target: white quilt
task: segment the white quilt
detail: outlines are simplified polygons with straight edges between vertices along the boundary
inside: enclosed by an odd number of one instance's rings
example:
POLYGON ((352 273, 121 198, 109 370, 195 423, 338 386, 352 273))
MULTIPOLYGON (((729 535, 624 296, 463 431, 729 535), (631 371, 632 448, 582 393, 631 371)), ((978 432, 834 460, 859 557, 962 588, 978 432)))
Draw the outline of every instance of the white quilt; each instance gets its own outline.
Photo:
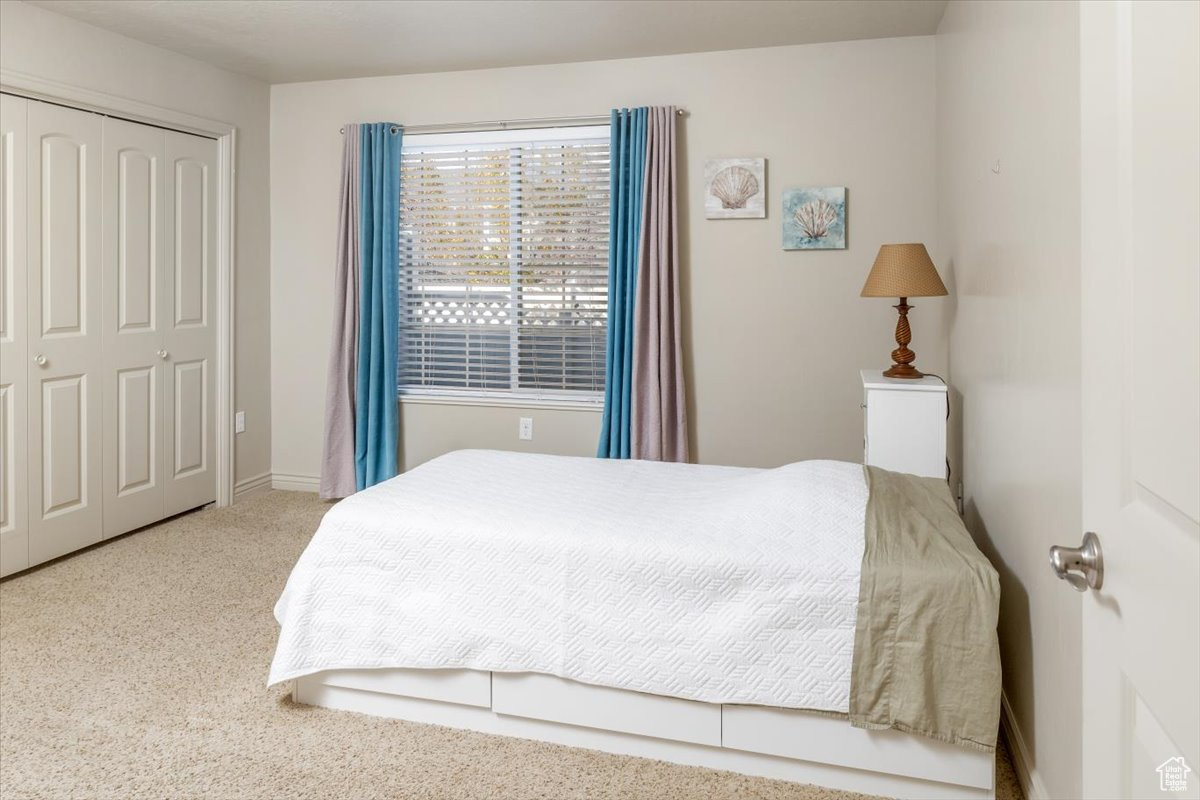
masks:
POLYGON ((458 451, 348 498, 330 510, 294 569, 274 612, 282 631, 268 680, 271 684, 318 671, 351 668, 459 668, 546 673, 587 683, 716 703, 744 703, 845 712, 848 707, 867 491, 862 465, 812 460, 769 470, 548 456, 486 451, 458 451))

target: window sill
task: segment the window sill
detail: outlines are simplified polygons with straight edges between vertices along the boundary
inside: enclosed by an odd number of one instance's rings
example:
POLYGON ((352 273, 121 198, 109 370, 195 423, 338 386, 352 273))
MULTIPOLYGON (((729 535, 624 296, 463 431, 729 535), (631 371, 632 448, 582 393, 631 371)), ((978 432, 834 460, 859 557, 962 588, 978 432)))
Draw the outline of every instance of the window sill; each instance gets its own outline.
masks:
POLYGON ((463 395, 421 394, 399 394, 399 402, 403 405, 431 405, 542 409, 601 413, 603 409, 603 399, 526 398, 514 397, 463 395))

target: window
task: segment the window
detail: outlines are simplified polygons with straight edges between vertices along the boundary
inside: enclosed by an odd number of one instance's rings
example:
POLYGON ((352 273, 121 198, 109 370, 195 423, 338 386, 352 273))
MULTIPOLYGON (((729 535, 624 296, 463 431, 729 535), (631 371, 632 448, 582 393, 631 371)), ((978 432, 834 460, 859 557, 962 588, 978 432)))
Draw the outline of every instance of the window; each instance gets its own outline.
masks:
POLYGON ((605 379, 609 213, 609 127, 590 127, 405 136, 403 147, 401 185, 399 389, 401 393, 596 401, 602 398, 605 379))

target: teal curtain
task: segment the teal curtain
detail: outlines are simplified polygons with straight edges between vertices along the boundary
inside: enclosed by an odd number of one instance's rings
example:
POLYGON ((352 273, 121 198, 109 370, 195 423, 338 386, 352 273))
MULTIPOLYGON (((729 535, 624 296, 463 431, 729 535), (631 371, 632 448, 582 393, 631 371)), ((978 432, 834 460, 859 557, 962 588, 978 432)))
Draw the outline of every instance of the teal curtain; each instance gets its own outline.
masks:
POLYGON ((597 455, 602 458, 629 458, 631 448, 634 312, 645 175, 648 107, 630 109, 614 109, 611 114, 610 155, 610 221, 608 309, 605 398, 600 440, 597 455))
POLYGON ((398 361, 398 271, 399 205, 402 133, 400 126, 389 123, 361 124, 361 163, 359 200, 360 266, 360 286, 355 431, 355 474, 357 489, 361 490, 397 475, 398 419, 397 375, 398 361))

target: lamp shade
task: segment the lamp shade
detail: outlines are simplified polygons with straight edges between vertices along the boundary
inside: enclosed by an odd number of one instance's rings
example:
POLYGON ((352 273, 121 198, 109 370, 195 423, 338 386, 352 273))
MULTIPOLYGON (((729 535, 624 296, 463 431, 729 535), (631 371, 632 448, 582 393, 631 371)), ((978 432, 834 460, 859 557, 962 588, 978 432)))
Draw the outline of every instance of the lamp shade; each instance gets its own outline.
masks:
POLYGON ((948 295, 947 291, 924 245, 919 243, 886 244, 881 247, 861 293, 862 297, 880 297, 899 298, 948 295))

